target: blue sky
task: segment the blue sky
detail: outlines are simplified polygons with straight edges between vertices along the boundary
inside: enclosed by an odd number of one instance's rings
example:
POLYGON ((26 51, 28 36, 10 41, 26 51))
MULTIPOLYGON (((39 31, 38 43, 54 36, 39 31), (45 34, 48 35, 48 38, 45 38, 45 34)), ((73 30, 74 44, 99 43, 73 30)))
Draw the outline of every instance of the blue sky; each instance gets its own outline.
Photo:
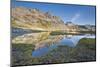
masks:
POLYGON ((57 4, 43 3, 30 2, 16 1, 17 2, 13 1, 12 3, 12 7, 16 6, 19 7, 17 6, 21 7, 19 6, 30 8, 36 8, 43 12, 48 12, 49 11, 52 15, 59 16, 64 22, 65 23, 69 21, 74 22, 72 23, 82 25, 86 24, 90 24, 95 25, 95 13, 96 9, 95 11, 95 6, 87 6, 75 5, 65 4, 67 5, 63 4, 57 4))

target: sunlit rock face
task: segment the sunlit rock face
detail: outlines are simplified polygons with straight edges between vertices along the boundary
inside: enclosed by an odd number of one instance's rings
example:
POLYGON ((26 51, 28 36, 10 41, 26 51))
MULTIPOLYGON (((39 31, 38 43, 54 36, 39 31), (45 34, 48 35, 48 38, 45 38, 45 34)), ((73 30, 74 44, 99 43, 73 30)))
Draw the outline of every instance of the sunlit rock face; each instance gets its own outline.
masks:
POLYGON ((12 7, 12 11, 11 18, 12 16, 11 21, 11 23, 13 28, 17 28, 26 29, 33 30, 48 31, 62 31, 70 33, 79 33, 76 31, 91 31, 89 30, 94 31, 95 31, 95 26, 90 26, 92 25, 88 26, 90 25, 86 26, 83 26, 77 25, 71 22, 67 22, 65 25, 64 21, 58 16, 55 16, 53 15, 49 12, 43 12, 38 9, 34 8, 30 8, 20 7, 14 7, 13 9, 12 7))
POLYGON ((64 23, 60 18, 61 17, 55 16, 54 16, 51 14, 47 12, 43 12, 38 9, 35 9, 34 7, 34 9, 22 7, 14 7, 16 8, 12 8, 12 27, 26 29, 36 30, 51 31, 60 30, 64 30, 66 27, 64 23))

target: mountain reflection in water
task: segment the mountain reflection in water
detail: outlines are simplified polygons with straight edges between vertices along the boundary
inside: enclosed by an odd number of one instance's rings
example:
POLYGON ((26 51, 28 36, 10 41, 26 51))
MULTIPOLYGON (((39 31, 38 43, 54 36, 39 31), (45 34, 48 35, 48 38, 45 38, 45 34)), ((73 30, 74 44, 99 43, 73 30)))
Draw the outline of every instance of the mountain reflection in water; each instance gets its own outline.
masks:
POLYGON ((11 42, 24 43, 31 44, 35 45, 35 47, 33 51, 32 52, 32 57, 40 57, 45 55, 50 51, 53 49, 57 48, 57 46, 62 45, 66 45, 70 47, 75 47, 79 41, 80 39, 85 38, 95 38, 95 36, 93 35, 88 34, 82 35, 50 35, 50 32, 39 32, 41 33, 37 33, 25 34, 21 36, 18 36, 12 39, 14 40, 11 42))

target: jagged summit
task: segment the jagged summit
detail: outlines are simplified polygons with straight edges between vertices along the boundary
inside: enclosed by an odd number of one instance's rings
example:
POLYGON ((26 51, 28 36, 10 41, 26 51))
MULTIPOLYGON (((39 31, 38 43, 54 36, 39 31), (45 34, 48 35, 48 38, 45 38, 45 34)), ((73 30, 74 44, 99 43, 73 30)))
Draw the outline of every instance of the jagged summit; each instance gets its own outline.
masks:
POLYGON ((60 18, 61 17, 51 15, 49 12, 43 12, 38 9, 34 8, 35 9, 31 8, 19 7, 15 7, 13 8, 12 9, 12 27, 23 28, 24 29, 39 30, 61 30, 66 29, 63 27, 66 27, 64 23, 60 18))

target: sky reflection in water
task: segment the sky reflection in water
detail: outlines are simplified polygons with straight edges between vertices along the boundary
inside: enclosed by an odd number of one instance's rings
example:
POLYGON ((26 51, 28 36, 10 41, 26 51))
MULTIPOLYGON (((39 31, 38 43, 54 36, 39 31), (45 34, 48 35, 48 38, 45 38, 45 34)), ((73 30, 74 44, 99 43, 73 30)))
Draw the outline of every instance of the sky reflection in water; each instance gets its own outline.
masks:
MULTIPOLYGON (((63 45, 67 45, 69 47, 75 47, 79 41, 80 39, 85 38, 95 38, 95 35, 91 35, 87 34, 88 35, 61 35, 61 37, 59 34, 59 36, 54 35, 56 36, 51 36, 51 34, 47 40, 49 39, 50 41, 51 42, 47 42, 46 40, 42 41, 42 44, 43 46, 36 49, 33 51, 32 52, 32 57, 40 57, 45 55, 50 51, 56 48, 58 47, 56 46, 63 45), (59 37, 60 36, 60 38, 57 39, 56 37, 59 37)), ((39 44, 40 46, 41 46, 41 44, 39 44)))

